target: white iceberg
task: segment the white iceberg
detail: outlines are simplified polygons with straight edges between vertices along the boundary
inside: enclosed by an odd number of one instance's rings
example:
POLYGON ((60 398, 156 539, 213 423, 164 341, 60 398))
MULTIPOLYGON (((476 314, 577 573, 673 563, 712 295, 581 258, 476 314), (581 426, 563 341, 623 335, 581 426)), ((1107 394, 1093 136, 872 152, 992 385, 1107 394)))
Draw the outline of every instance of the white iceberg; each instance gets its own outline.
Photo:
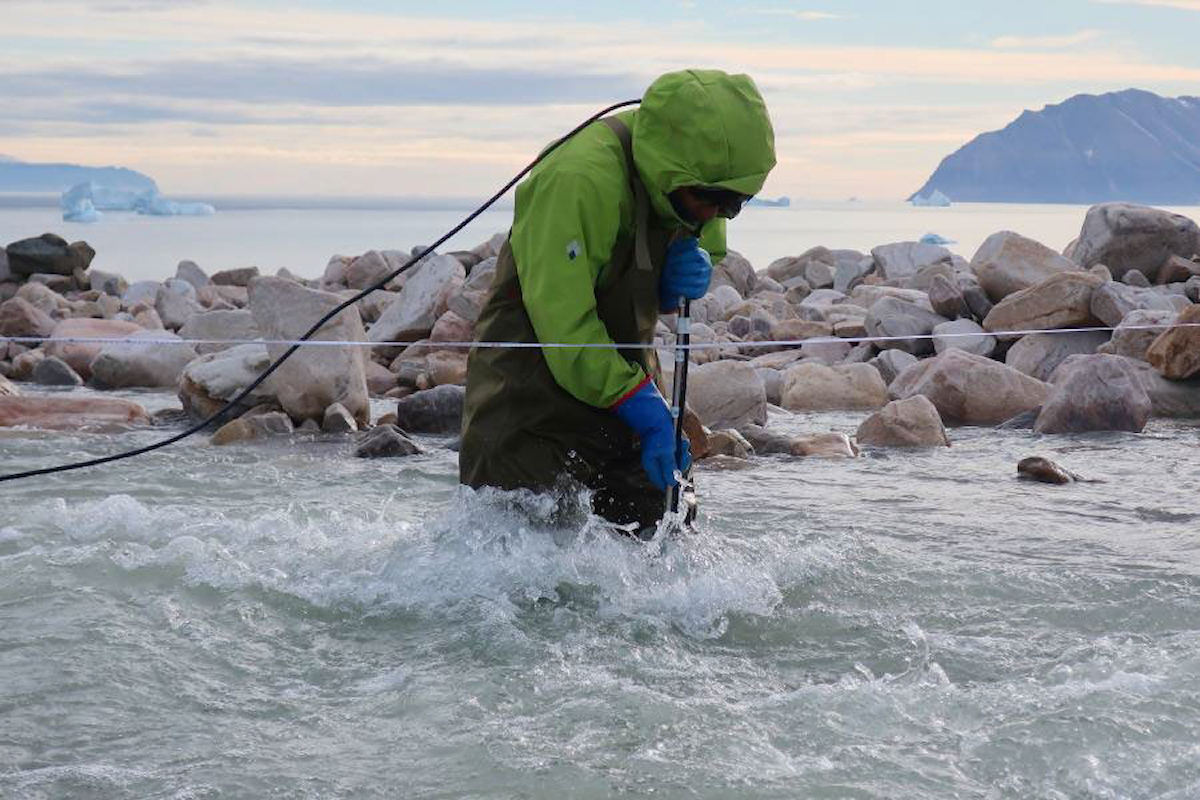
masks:
POLYGON ((936 233, 930 232, 923 235, 919 240, 920 243, 925 244, 929 244, 942 246, 958 243, 954 240, 951 240, 936 233))
POLYGON ((99 211, 132 211, 139 214, 155 216, 175 216, 180 215, 207 216, 215 213, 215 208, 208 203, 171 201, 161 196, 156 189, 137 191, 111 188, 89 181, 75 185, 61 194, 60 203, 64 221, 83 222, 96 222, 103 216, 99 211))
POLYGON ((951 206, 951 199, 939 190, 934 189, 927 195, 916 195, 911 200, 912 206, 929 207, 947 207, 951 206))

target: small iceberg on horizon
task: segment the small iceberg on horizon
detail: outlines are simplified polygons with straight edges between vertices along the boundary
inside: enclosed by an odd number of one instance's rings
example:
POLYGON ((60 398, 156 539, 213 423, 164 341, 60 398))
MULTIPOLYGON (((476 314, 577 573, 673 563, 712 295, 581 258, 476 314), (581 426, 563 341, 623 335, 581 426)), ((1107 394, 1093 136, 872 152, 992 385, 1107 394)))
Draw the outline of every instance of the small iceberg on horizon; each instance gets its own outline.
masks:
POLYGON ((923 244, 940 245, 944 246, 945 245, 956 244, 955 240, 948 239, 938 234, 930 232, 923 235, 918 241, 923 244))
POLYGON ((773 199, 757 197, 752 197, 747 201, 747 205, 763 207, 790 207, 790 196, 782 196, 777 199, 773 199))
POLYGON ((951 199, 939 190, 934 189, 927 195, 916 195, 911 198, 911 205, 919 207, 947 207, 951 206, 951 199))
POLYGON ((206 216, 215 214, 215 208, 210 204, 198 202, 180 202, 169 200, 161 196, 155 188, 141 191, 116 189, 98 184, 91 180, 73 186, 62 194, 60 200, 63 221, 93 223, 103 218, 102 211, 132 211, 142 215, 159 216, 206 216))

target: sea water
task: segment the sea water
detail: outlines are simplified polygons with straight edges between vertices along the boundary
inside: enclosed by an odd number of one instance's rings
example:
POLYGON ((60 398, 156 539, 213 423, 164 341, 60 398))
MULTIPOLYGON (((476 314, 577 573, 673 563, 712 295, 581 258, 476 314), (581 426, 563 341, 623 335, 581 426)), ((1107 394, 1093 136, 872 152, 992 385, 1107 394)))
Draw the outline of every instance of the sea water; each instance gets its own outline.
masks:
MULTIPOLYGON (((422 437, 425 454, 403 459, 357 460, 347 439, 315 435, 281 443, 213 448, 202 438, 101 468, 0 485, 0 796, 18 798, 418 797, 925 798, 1192 798, 1200 796, 1200 425, 1155 419, 1144 432, 1056 436, 987 428, 953 428, 950 449, 871 451, 854 460, 761 457, 741 471, 699 467, 699 532, 642 546, 612 537, 591 519, 555 528, 548 498, 525 497, 518 503, 456 487, 456 455, 442 438, 422 437), (1015 463, 1034 453, 1047 456, 1097 482, 1050 486, 1017 481, 1015 463)), ((175 432, 168 426, 121 433, 0 432, 0 466, 5 472, 113 453, 175 432)), ((785 433, 854 431, 863 413, 775 415, 769 424, 785 433)), ((116 392, 153 410, 178 406, 170 392, 116 392)), ((804 221, 795 210, 760 219, 804 221)), ((1014 227, 997 215, 978 229, 1014 227)))
MULTIPOLYGON (((64 223, 57 208, 44 201, 40 206, 18 206, 19 198, 0 203, 0 244, 52 231, 71 241, 84 238, 97 251, 93 267, 135 280, 170 278, 180 260, 190 259, 208 272, 257 265, 265 275, 285 267, 301 277, 320 277, 331 255, 358 255, 371 249, 409 249, 430 244, 467 215, 474 205, 449 202, 432 209, 409 201, 365 198, 331 201, 318 199, 208 198, 219 210, 210 217, 150 217, 124 212, 107 212, 99 223, 64 223), (287 203, 300 207, 278 208, 287 203)), ((948 208, 920 208, 897 202, 800 202, 786 208, 748 207, 729 225, 729 246, 745 256, 760 270, 777 258, 797 255, 814 246, 867 250, 884 243, 916 240, 928 232, 952 241, 948 248, 968 259, 989 234, 1010 229, 1060 250, 1079 234, 1087 207, 1064 205, 959 204, 948 208)), ((441 249, 468 249, 511 227, 511 206, 485 212, 441 249)), ((1200 221, 1200 208, 1173 209, 1200 221)))

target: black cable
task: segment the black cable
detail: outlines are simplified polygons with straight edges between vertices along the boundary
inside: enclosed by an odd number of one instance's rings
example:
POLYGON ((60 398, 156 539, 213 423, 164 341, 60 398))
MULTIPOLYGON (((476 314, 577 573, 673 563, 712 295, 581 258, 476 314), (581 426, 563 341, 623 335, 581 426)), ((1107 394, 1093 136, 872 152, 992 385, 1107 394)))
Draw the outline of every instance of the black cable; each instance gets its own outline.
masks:
POLYGON ((421 253, 413 256, 405 263, 367 288, 339 304, 320 319, 252 382, 221 408, 205 419, 180 433, 158 442, 131 450, 107 456, 45 468, 0 475, 2 482, 96 466, 154 451, 189 437, 221 419, 275 372, 281 364, 298 350, 301 342, 307 340, 337 314, 379 289, 407 270, 428 253, 434 251, 469 224, 507 192, 541 161, 557 148, 592 123, 615 110, 640 103, 640 100, 627 100, 609 106, 596 113, 544 149, 540 154, 486 201, 421 253))

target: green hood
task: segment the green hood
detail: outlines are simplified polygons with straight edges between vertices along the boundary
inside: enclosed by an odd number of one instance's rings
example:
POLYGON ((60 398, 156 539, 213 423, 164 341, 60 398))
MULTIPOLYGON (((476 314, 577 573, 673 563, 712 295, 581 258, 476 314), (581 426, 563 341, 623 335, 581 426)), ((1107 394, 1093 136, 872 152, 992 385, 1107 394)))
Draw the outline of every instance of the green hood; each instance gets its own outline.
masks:
POLYGON ((775 163, 774 132, 763 100, 749 75, 731 75, 715 70, 689 70, 663 74, 648 88, 633 119, 633 140, 634 161, 660 218, 681 222, 666 195, 683 186, 719 187, 748 195, 757 195, 775 163))

